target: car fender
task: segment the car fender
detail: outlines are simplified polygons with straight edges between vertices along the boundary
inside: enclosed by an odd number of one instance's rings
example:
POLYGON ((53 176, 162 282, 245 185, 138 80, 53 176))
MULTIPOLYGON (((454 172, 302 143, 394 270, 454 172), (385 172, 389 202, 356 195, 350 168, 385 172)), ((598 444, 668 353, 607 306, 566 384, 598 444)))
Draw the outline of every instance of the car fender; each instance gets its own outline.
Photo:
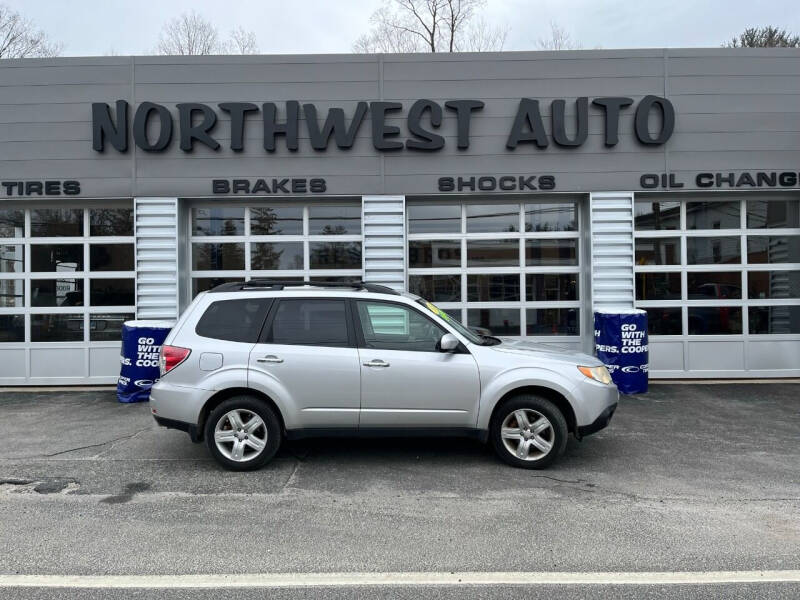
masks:
POLYGON ((503 371, 491 379, 482 391, 477 424, 479 430, 488 430, 491 417, 497 403, 508 393, 519 388, 533 386, 548 388, 557 392, 566 398, 576 413, 575 384, 562 375, 552 370, 535 367, 518 367, 503 371))
POLYGON ((293 402, 291 402, 291 395, 284 385, 274 375, 258 370, 249 370, 248 375, 248 387, 257 391, 267 396, 273 401, 280 412, 286 429, 293 429, 299 426, 300 421, 298 412, 293 402))

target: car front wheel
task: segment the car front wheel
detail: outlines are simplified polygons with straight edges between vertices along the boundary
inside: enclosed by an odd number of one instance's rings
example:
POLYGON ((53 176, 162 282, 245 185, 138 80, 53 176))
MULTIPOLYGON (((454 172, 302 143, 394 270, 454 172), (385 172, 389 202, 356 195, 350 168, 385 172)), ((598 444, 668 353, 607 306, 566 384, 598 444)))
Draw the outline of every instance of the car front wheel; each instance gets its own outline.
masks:
POLYGON ((565 451, 568 434, 567 422, 560 410, 548 399, 533 395, 523 394, 505 401, 495 413, 490 429, 490 438, 496 452, 501 459, 512 466, 530 469, 542 469, 547 467, 565 451))
POLYGON ((206 423, 205 434, 207 445, 212 455, 221 465, 230 470, 241 471, 258 469, 269 461, 275 454, 280 446, 281 436, 280 424, 274 412, 268 405, 256 398, 248 396, 237 396, 225 400, 211 412, 206 423))

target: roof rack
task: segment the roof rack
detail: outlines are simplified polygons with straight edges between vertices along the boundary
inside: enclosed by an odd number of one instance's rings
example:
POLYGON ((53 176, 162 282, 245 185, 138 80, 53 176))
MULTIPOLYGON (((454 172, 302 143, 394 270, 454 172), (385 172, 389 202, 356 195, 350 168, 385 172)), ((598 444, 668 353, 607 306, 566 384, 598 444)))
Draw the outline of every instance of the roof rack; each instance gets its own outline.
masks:
POLYGON ((265 280, 253 279, 248 281, 230 282, 219 285, 211 289, 208 293, 216 293, 238 291, 244 291, 267 290, 280 291, 286 288, 312 286, 326 288, 346 288, 363 290, 373 293, 396 295, 401 295, 397 291, 387 286, 359 281, 349 282, 335 282, 314 280, 304 281, 278 280, 265 280))

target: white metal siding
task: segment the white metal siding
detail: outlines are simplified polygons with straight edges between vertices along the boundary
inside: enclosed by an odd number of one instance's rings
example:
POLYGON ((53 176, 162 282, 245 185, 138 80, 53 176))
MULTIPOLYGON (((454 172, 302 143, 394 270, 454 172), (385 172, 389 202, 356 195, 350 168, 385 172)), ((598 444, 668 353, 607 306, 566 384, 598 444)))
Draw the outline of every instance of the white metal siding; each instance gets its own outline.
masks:
POLYGON ((364 281, 389 286, 401 292, 405 287, 406 248, 405 236, 405 196, 364 196, 362 208, 363 212, 363 255, 364 281))
POLYGON ((604 192, 591 194, 590 200, 592 308, 632 308, 634 304, 634 285, 633 270, 634 258, 633 235, 633 192, 604 192))
POLYGON ((135 218, 136 296, 137 318, 144 319, 176 319, 178 315, 178 204, 177 198, 137 198, 134 200, 135 218))

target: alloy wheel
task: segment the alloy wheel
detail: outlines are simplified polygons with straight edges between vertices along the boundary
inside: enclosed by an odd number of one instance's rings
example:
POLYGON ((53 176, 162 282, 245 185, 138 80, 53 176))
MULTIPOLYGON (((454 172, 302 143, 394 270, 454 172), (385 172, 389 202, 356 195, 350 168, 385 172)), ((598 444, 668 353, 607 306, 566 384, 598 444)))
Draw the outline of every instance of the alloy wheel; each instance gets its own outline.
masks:
POLYGON ((262 418, 254 412, 246 409, 234 409, 224 414, 216 423, 214 434, 214 440, 217 448, 222 455, 235 462, 246 462, 254 459, 260 455, 266 446, 268 434, 266 426, 262 418))
POLYGON ((540 460, 549 454, 555 444, 555 432, 550 420, 541 413, 532 409, 523 408, 514 410, 506 416, 501 425, 501 436, 503 444, 508 452, 518 459, 528 461, 535 461, 540 460))

